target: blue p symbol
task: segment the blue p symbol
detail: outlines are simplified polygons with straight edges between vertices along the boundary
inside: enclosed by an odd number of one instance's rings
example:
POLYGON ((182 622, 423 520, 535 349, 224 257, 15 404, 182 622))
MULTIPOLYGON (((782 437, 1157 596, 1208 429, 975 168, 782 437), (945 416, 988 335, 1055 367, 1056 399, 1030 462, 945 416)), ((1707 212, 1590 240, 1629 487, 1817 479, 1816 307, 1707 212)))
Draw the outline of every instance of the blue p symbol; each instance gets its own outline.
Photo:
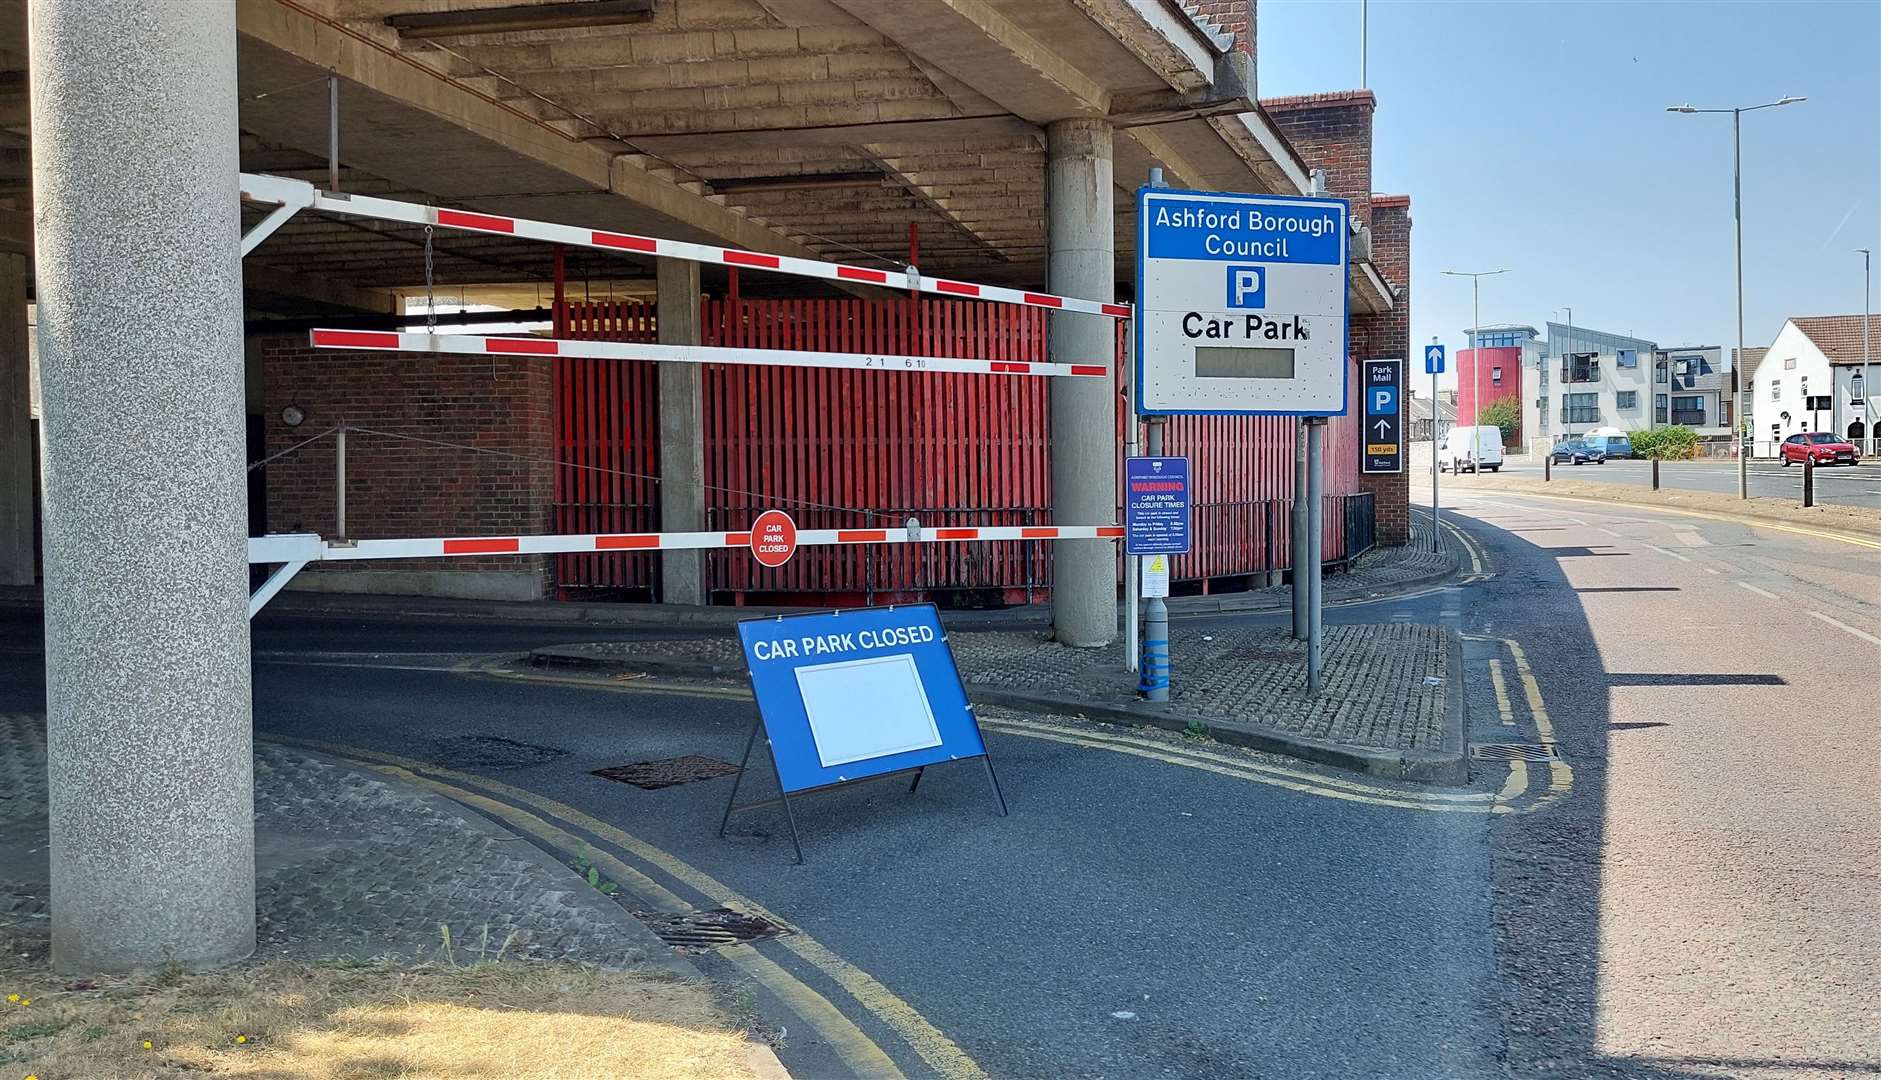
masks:
POLYGON ((1264 288, 1265 282, 1264 268, 1257 266, 1229 266, 1227 270, 1227 305, 1231 308, 1265 308, 1264 288))

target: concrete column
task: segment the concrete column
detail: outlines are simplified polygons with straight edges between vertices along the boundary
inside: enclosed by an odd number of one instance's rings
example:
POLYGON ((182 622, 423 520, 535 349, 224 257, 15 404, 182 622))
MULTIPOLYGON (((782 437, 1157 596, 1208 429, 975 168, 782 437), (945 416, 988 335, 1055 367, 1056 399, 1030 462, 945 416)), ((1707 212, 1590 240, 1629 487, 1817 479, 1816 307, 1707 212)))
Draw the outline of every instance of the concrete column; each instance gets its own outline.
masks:
POLYGON ((255 948, 255 891, 244 462, 242 287, 238 249, 238 151, 235 8, 232 0, 29 0, 38 310, 46 461, 44 548, 53 965, 60 972, 119 971, 170 963, 201 969, 240 960, 255 948))
MULTIPOLYGON (((1071 119, 1048 125, 1048 288, 1057 293, 1106 302, 1115 300, 1112 130, 1104 120, 1071 119)), ((1053 379, 1050 394, 1053 521, 1060 524, 1108 524, 1117 516, 1115 401, 1114 378, 1099 379, 1053 379)), ((1055 540, 1052 623, 1057 641, 1072 646, 1103 646, 1116 634, 1116 543, 1104 540, 1055 540)), ((1083 314, 1056 312, 1050 315, 1050 359, 1055 362, 1103 363, 1109 370, 1115 352, 1113 320, 1083 314)))
MULTIPOLYGON (((659 366, 660 507, 662 531, 696 531, 705 529, 705 507, 702 417, 702 368, 697 364, 668 363, 659 366)), ((699 263, 662 257, 656 261, 658 341, 663 344, 699 344, 701 323, 699 263)), ((664 603, 697 605, 707 602, 702 551, 671 551, 661 553, 661 598, 664 603)))
POLYGON ((25 290, 26 258, 18 254, 0 254, 0 586, 32 586, 35 580, 34 549, 35 478, 37 469, 33 446, 26 294, 25 290))

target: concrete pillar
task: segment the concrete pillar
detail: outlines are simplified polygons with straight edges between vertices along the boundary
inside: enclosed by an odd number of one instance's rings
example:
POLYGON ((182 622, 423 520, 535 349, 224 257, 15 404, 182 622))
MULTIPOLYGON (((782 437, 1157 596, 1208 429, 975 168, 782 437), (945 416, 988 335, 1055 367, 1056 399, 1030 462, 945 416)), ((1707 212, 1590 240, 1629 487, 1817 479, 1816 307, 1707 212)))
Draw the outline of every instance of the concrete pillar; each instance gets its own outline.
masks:
POLYGON ((255 892, 245 507, 242 306, 239 242, 235 7, 232 0, 29 0, 38 313, 46 459, 44 552, 53 965, 60 972, 120 971, 172 963, 201 969, 240 960, 255 948, 255 892))
POLYGON ((0 586, 32 586, 35 580, 34 547, 35 480, 37 468, 33 447, 26 293, 26 258, 18 254, 0 254, 0 586))
MULTIPOLYGON (((662 531, 695 531, 705 529, 705 507, 702 416, 702 368, 696 364, 670 363, 659 366, 660 507, 662 531)), ((699 344, 701 327, 699 263, 663 257, 656 262, 658 341, 663 344, 699 344)), ((707 602, 702 551, 670 551, 661 553, 661 598, 664 603, 697 605, 707 602)))
MULTIPOLYGON (((1057 293, 1106 302, 1115 300, 1112 130, 1104 120, 1071 119, 1048 125, 1048 288, 1057 293)), ((1116 467, 1117 446, 1114 378, 1099 379, 1053 379, 1050 391, 1053 521, 1060 524, 1109 524, 1117 516, 1116 467)), ((1054 542, 1053 623, 1056 640, 1071 646, 1100 646, 1116 637, 1116 543, 1104 540, 1063 540, 1054 542)), ((1115 325, 1111 319, 1057 311, 1050 316, 1050 355, 1051 361, 1113 364, 1115 325)))

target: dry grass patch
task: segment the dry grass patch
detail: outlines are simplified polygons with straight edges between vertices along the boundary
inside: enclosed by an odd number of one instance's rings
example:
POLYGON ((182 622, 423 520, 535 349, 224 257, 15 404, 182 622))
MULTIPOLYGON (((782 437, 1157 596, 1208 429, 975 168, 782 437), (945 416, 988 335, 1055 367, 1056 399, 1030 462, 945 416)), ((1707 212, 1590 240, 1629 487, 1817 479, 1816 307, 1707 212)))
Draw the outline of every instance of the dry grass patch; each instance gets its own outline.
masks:
POLYGON ((65 982, 44 972, 0 969, 0 1080, 150 1080, 205 1076, 279 1080, 534 1078, 564 1080, 752 1077, 748 1044, 705 982, 666 974, 599 971, 564 963, 484 963, 465 967, 270 963, 207 974, 170 974, 65 982))

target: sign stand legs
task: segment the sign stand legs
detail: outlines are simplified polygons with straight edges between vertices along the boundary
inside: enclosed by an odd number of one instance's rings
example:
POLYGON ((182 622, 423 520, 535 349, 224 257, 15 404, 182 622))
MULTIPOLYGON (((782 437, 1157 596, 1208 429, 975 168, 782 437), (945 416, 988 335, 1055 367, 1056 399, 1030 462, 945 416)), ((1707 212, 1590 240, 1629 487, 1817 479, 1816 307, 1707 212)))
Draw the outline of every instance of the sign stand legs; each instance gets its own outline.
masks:
MULTIPOLYGON (((718 832, 719 838, 724 838, 731 813, 735 810, 752 809, 769 804, 769 801, 738 806, 736 800, 744 776, 750 765, 752 751, 763 721, 761 716, 755 720, 742 757, 718 832)), ((780 773, 778 802, 782 804, 791 835, 796 862, 800 865, 804 862, 798 830, 787 792, 783 787, 780 773)), ((771 756, 774 773, 777 769, 774 750, 766 732, 767 751, 771 756)))
POLYGON ((999 805, 1001 817, 1009 816, 1009 810, 988 754, 981 757, 985 766, 989 780, 999 805))

